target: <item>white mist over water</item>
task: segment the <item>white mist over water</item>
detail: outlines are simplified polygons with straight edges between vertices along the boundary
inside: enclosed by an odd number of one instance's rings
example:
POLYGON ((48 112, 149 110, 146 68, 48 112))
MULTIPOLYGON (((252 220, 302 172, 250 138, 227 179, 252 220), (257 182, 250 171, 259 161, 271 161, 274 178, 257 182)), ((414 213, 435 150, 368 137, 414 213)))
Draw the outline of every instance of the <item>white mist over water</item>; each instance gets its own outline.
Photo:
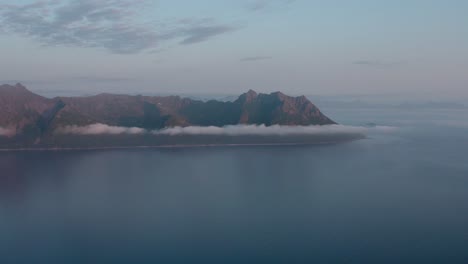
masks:
POLYGON ((359 126, 334 125, 316 126, 288 126, 274 125, 270 126, 260 125, 230 125, 222 127, 208 126, 199 126, 177 127, 167 128, 159 130, 147 130, 136 127, 129 127, 111 126, 104 124, 94 124, 86 126, 68 126, 57 129, 55 133, 62 134, 89 135, 115 135, 122 134, 135 135, 142 134, 165 135, 175 136, 178 135, 204 135, 247 136, 253 135, 260 136, 264 135, 267 136, 310 135, 353 134, 360 134, 365 135, 370 131, 392 132, 398 129, 396 127, 384 126, 369 127, 359 126))
POLYGON ((148 132, 145 129, 134 127, 110 126, 105 124, 97 123, 92 125, 82 126, 78 126, 74 125, 70 126, 66 126, 58 129, 55 132, 59 134, 65 134, 86 135, 103 135, 107 134, 111 135, 126 134, 143 134, 148 132))
POLYGON ((15 133, 15 129, 11 128, 6 128, 0 127, 0 136, 9 137, 14 135, 15 133))

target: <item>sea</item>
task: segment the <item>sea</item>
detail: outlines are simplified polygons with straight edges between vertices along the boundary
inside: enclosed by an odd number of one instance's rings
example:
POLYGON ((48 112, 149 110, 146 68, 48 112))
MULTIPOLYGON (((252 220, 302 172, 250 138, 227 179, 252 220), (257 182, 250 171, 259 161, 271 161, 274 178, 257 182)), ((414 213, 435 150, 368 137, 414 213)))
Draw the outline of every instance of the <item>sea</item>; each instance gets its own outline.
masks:
POLYGON ((64 263, 324 263, 468 263, 468 109, 461 107, 354 107, 333 107, 324 105, 321 110, 340 123, 355 126, 384 126, 391 129, 368 129, 366 139, 340 144, 281 146, 223 146, 175 148, 63 151, 9 151, 0 153, 0 264, 64 263))

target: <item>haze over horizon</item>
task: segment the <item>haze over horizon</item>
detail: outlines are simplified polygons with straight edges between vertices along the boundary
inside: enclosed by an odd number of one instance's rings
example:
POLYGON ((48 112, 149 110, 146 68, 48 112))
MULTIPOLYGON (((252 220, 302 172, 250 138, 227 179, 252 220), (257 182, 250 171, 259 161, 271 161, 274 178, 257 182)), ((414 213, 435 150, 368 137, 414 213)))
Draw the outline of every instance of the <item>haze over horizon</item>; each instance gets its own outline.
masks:
POLYGON ((32 90, 93 91, 128 93, 148 92, 157 93, 199 93, 238 94, 250 89, 262 92, 281 91, 292 94, 318 94, 325 95, 364 94, 385 95, 389 94, 455 97, 468 97, 468 26, 468 2, 455 0, 447 1, 369 1, 245 0, 235 1, 221 0, 188 1, 174 0, 149 1, 111 0, 100 1, 54 0, 23 0, 13 2, 0 0, 0 83, 22 82, 32 90))

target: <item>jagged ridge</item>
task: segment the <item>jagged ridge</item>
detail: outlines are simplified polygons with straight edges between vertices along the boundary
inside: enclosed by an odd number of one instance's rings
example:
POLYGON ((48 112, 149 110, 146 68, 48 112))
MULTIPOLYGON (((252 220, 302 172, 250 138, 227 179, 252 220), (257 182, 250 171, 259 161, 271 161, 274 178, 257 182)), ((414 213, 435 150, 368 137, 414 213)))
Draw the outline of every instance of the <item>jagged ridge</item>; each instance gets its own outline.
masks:
POLYGON ((138 127, 149 129, 160 129, 165 127, 198 125, 199 126, 220 126, 240 124, 291 125, 321 125, 334 124, 336 123, 327 117, 311 102, 305 96, 291 97, 279 92, 268 94, 259 94, 251 90, 243 94, 233 102, 223 102, 212 100, 206 102, 173 96, 162 97, 138 96, 107 94, 85 97, 60 97, 49 99, 35 94, 26 89, 22 84, 0 86, 0 127, 7 128, 14 128, 18 135, 28 135, 36 138, 51 133, 55 128, 68 125, 85 125, 100 123, 117 126, 138 127))

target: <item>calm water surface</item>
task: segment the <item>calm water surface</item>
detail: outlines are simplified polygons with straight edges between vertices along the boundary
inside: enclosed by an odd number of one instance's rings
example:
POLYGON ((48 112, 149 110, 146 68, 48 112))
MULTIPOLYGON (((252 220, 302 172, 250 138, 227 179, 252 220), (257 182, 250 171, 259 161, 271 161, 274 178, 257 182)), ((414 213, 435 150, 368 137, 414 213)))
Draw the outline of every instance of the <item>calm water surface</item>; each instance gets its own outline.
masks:
POLYGON ((56 152, 20 152, 0 153, 0 263, 468 263, 468 137, 467 112, 462 110, 406 113, 396 113, 356 110, 328 112, 340 122, 351 124, 375 122, 398 127, 396 131, 370 131, 368 139, 345 144, 316 146, 208 148, 56 152))

